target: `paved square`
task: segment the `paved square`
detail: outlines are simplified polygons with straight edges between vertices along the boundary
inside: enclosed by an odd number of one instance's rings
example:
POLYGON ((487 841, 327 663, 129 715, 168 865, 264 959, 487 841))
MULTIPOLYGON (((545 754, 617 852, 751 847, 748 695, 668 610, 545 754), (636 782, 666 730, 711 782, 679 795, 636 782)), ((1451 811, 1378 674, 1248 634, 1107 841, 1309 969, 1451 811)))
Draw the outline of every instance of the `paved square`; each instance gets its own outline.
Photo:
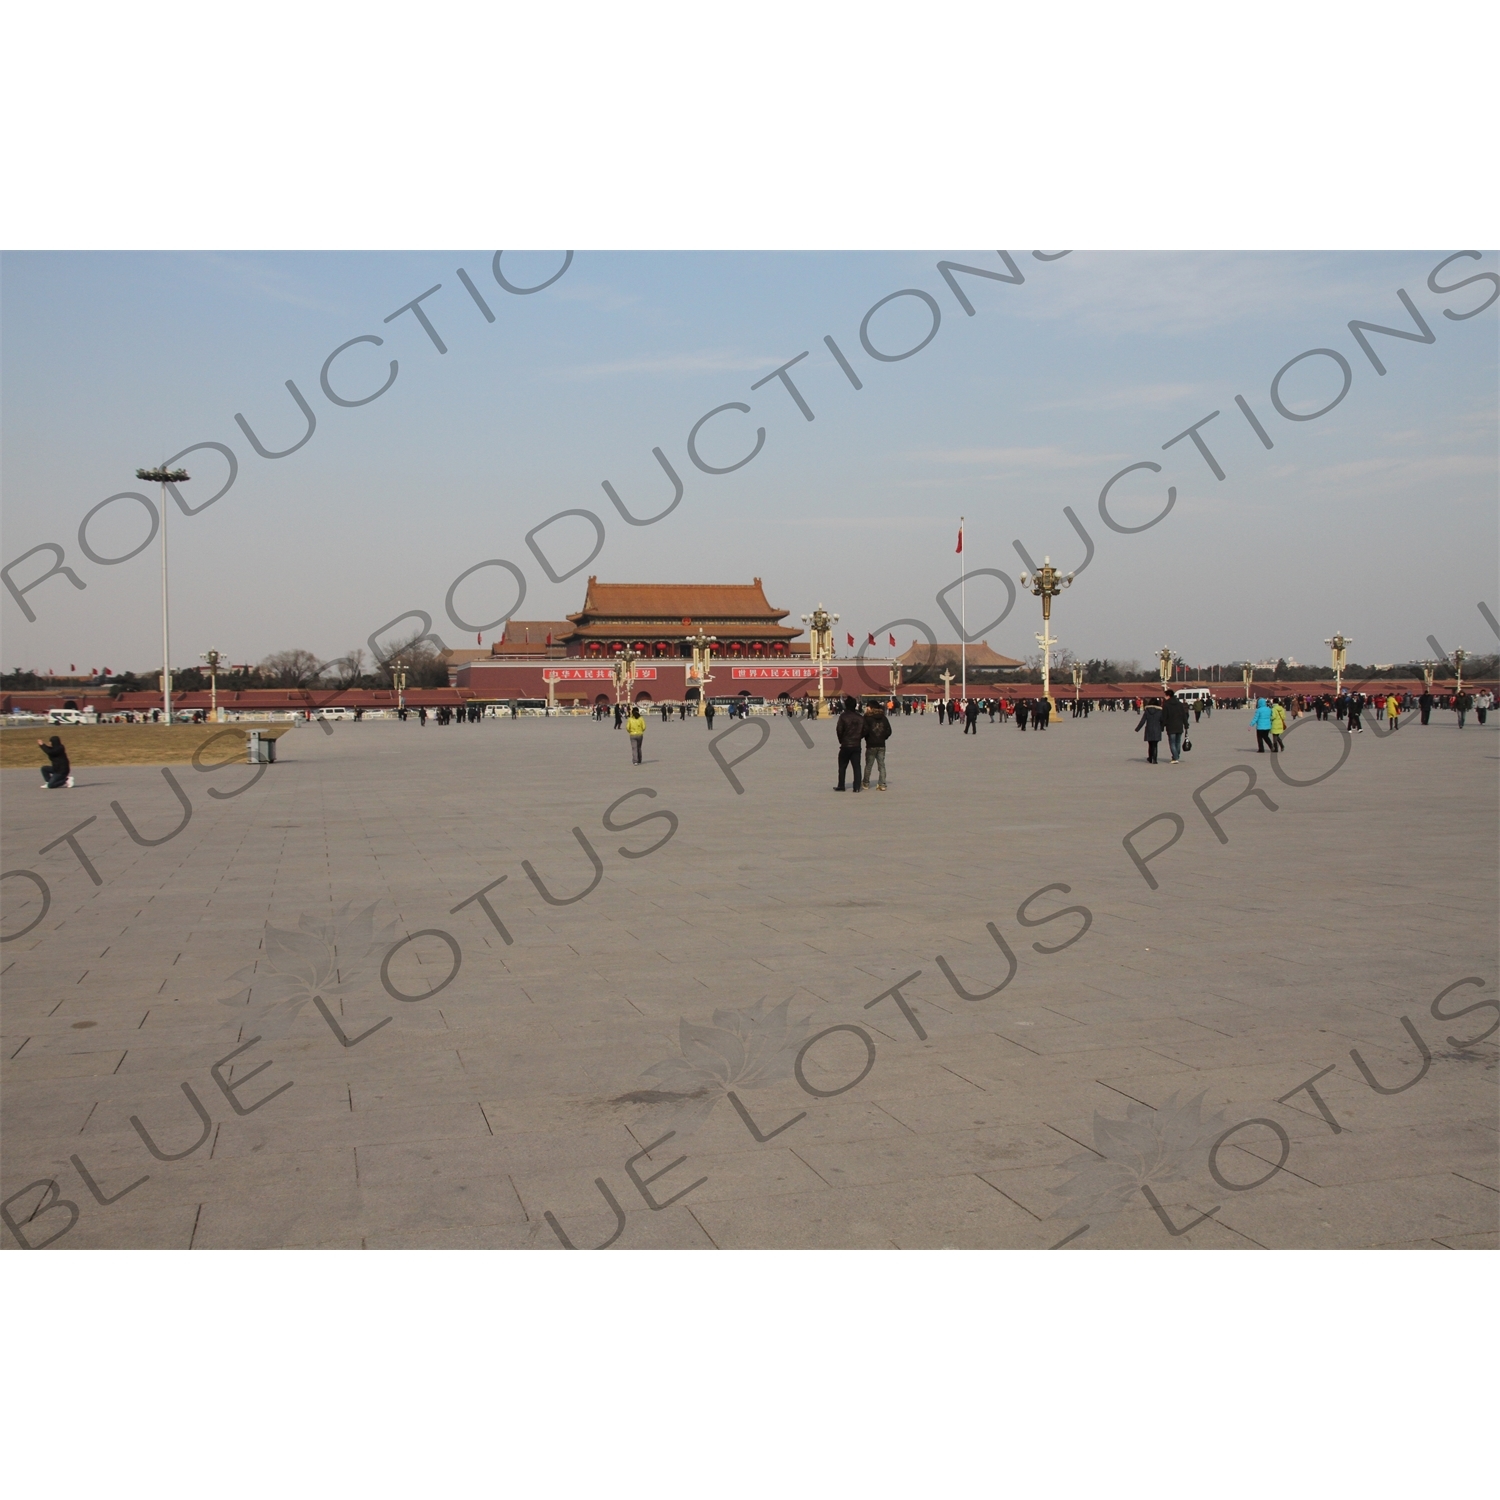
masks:
POLYGON ((622 733, 587 720, 299 727, 260 776, 246 766, 81 769, 76 790, 39 795, 31 772, 3 772, 5 868, 42 879, 5 880, 3 1165, 7 1247, 694 1247, 1491 1247, 1497 1242, 1497 732, 1445 716, 1348 741, 1333 724, 1296 727, 1278 779, 1237 711, 1199 725, 1183 765, 1148 767, 1130 714, 1104 714, 1037 733, 985 722, 974 737, 925 717, 895 719, 888 793, 835 796, 831 724, 650 722, 639 769, 622 733), (1156 889, 1121 845, 1133 838, 1156 889))

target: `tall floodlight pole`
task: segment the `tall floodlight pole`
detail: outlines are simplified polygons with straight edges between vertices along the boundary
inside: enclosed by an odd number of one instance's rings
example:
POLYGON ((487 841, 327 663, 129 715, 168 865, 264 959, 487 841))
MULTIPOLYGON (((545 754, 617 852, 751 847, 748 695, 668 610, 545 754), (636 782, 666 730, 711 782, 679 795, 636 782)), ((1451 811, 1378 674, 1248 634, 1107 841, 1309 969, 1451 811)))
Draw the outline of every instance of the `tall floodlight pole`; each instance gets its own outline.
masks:
POLYGON ((1430 660, 1425 660, 1420 663, 1426 692, 1431 695, 1436 663, 1430 660))
POLYGON ((210 722, 217 723, 217 712, 216 683, 217 673, 222 657, 221 653, 211 648, 208 652, 200 654, 200 658, 207 663, 211 682, 211 701, 210 722))
POLYGON ((1250 698, 1250 691, 1254 669, 1252 665, 1246 664, 1241 671, 1245 689, 1245 699, 1247 706, 1250 698))
POLYGON ((1158 653, 1160 666, 1159 673, 1164 696, 1167 689, 1174 667, 1174 653, 1170 647, 1164 645, 1158 653))
POLYGON ((1341 695, 1342 674, 1347 662, 1347 648, 1352 642, 1352 638, 1348 638, 1337 632, 1334 637, 1325 640, 1325 644, 1331 648, 1332 664, 1336 674, 1336 697, 1341 695))
POLYGON ((1456 648, 1453 653, 1457 679, 1456 683, 1455 696, 1462 694, 1462 677, 1463 665, 1469 654, 1464 648, 1456 648))
POLYGON ((1036 637, 1042 649, 1043 696, 1050 704, 1050 679, 1051 651, 1056 642, 1050 635, 1051 600, 1072 583, 1075 574, 1060 575, 1050 562, 1050 557, 1044 557, 1044 565, 1034 576, 1024 572, 1020 575, 1021 584, 1042 600, 1044 630, 1036 637))
POLYGON ((1079 700, 1079 694, 1085 670, 1084 666, 1081 662, 1074 661, 1071 666, 1071 673, 1075 689, 1075 708, 1079 700))
POLYGON ((167 486, 187 482, 191 476, 182 468, 169 470, 163 464, 151 469, 137 468, 136 475, 137 479, 160 484, 161 582, 163 642, 163 683, 165 723, 170 726, 172 720, 168 596, 168 565, 167 486))
MULTIPOLYGON (((966 652, 967 640, 966 617, 966 561, 961 559, 961 642, 961 698, 967 702, 966 671, 966 652)), ((961 516, 959 532, 959 552, 962 553, 964 545, 965 518, 961 516)))
POLYGON ((404 693, 407 682, 408 662, 403 658, 398 656, 389 663, 392 676, 393 686, 397 696, 397 703, 398 713, 404 711, 404 693))

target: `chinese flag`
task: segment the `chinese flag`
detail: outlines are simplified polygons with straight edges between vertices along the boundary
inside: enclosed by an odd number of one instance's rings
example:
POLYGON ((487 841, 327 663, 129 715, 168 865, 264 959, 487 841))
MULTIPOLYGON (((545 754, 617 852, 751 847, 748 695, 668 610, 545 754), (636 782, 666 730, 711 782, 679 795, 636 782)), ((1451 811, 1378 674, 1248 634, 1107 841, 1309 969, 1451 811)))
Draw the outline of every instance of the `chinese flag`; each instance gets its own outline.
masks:
POLYGON ((550 647, 553 643, 553 634, 549 632, 546 638, 546 644, 550 647))
POLYGON ((961 524, 958 533, 956 552, 961 554, 963 550, 963 528, 961 524))
POLYGON ((70 671, 76 672, 76 664, 70 664, 70 671))
POLYGON ((870 645, 876 645, 874 634, 869 632, 867 639, 867 643, 870 645))
POLYGON ((895 648, 897 643, 893 634, 889 636, 889 644, 891 648, 895 648))
POLYGON ((847 642, 849 647, 853 648, 856 643, 852 634, 847 634, 847 642))
POLYGON ((476 634, 476 643, 482 645, 482 634, 476 634))

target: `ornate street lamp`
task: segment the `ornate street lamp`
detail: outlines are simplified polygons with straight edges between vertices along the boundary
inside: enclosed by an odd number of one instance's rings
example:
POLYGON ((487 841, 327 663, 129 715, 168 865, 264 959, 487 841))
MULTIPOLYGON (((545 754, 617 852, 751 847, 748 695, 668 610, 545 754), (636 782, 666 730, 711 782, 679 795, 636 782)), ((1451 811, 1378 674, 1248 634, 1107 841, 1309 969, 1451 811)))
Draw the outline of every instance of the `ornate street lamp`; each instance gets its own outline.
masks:
POLYGON ((1050 557, 1044 557, 1044 565, 1034 576, 1024 572, 1019 576, 1022 586, 1041 599, 1044 624, 1043 632, 1035 636, 1042 649, 1043 695, 1050 705, 1050 685, 1051 651, 1056 642, 1050 635, 1051 600, 1072 583, 1075 574, 1060 575, 1050 562, 1050 557))
POLYGON ((1164 696, 1173 673, 1176 658, 1170 646, 1163 646, 1158 654, 1159 660, 1159 674, 1164 696))
POLYGON ((1336 697, 1341 695, 1342 674, 1346 667, 1348 646, 1352 643, 1352 639, 1337 633, 1334 637, 1328 639, 1324 642, 1331 648, 1332 664, 1336 674, 1336 697))
POLYGON ((1085 669, 1083 664, 1075 660, 1071 665, 1071 673, 1075 689, 1075 707, 1079 700, 1079 694, 1085 669))
POLYGON ((163 670, 162 681, 165 723, 170 726, 172 721, 168 599, 167 502, 167 486, 187 482, 191 476, 183 469, 167 469, 163 464, 151 469, 137 468, 136 475, 137 479, 160 484, 161 577, 163 642, 163 670))
POLYGON ((813 614, 800 616, 803 624, 809 626, 810 645, 809 654, 818 671, 819 693, 819 718, 825 715, 825 690, 824 685, 826 664, 834 658, 832 625, 840 620, 838 613, 829 614, 820 602, 813 614))
POLYGON ((1430 659, 1424 659, 1420 664, 1426 691, 1429 695, 1431 694, 1436 663, 1430 659))
POLYGON ((688 673, 688 680, 698 686, 700 711, 705 711, 707 686, 714 680, 711 675, 712 646, 717 643, 717 638, 706 634, 700 624, 696 635, 687 639, 692 649, 692 663, 688 673))
POLYGON ((392 675, 393 686, 396 692, 398 701, 398 712, 405 711, 404 694, 407 683, 409 664, 406 659, 398 656, 390 661, 388 665, 392 675))
POLYGON ((614 678, 618 703, 628 702, 636 676, 636 664, 638 657, 634 649, 628 645, 618 658, 614 670, 614 678))
POLYGON ((1246 704, 1248 705, 1254 669, 1253 665, 1246 663, 1242 670, 1242 678, 1244 683, 1246 704))
POLYGON ((211 682, 211 701, 210 722, 217 723, 216 681, 219 665, 222 660, 221 653, 214 649, 210 649, 207 653, 200 653, 200 658, 207 663, 211 682))
POLYGON ((1457 681, 1455 691, 1455 696, 1462 694, 1462 674, 1464 662, 1468 659, 1469 653, 1463 648, 1456 648, 1453 653, 1457 681))

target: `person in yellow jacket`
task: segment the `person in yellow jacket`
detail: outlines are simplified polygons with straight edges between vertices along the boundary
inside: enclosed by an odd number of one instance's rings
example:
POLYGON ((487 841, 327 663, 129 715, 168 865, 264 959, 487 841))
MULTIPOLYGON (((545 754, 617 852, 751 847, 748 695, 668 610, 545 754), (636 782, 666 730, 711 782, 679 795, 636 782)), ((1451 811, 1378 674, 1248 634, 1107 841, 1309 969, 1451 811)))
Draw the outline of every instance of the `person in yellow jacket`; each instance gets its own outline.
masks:
POLYGON ((643 739, 646 726, 640 705, 636 704, 631 708, 625 725, 632 750, 632 763, 637 765, 642 764, 643 739))
POLYGON ((1277 701, 1271 704, 1271 723, 1270 727, 1271 741, 1271 748, 1274 753, 1284 751, 1283 737, 1286 726, 1286 711, 1284 706, 1281 702, 1277 701))
POLYGON ((1386 713, 1389 731, 1393 731, 1399 727, 1400 695, 1393 692, 1387 696, 1386 705, 1386 713))

